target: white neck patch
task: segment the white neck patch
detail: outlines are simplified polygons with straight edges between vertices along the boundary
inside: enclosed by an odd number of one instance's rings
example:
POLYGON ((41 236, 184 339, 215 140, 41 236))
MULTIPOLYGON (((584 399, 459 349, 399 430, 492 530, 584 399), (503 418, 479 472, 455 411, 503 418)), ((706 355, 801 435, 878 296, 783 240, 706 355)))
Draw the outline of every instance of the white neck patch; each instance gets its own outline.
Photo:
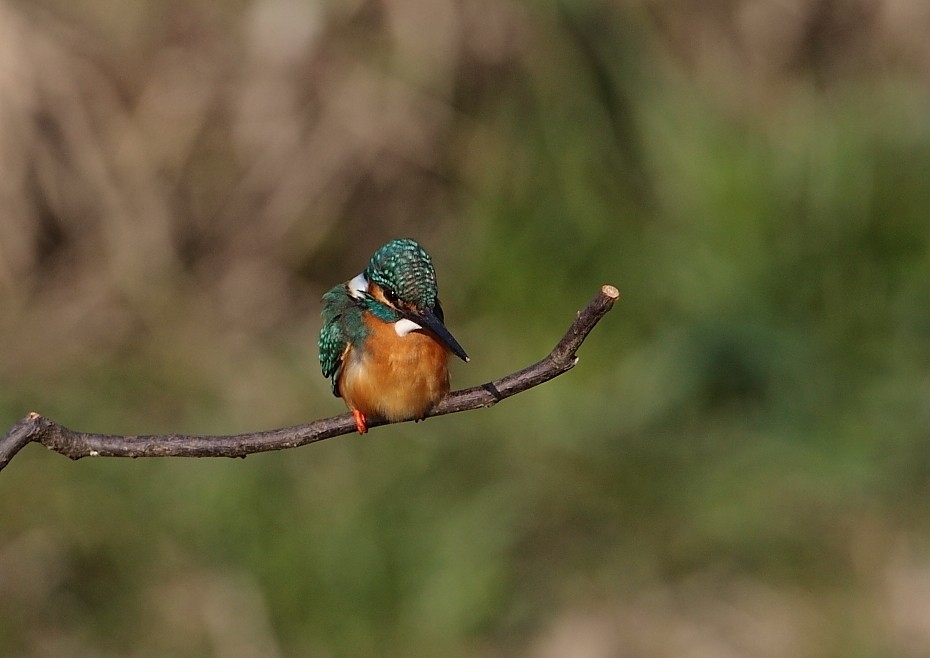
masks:
POLYGON ((363 299, 368 290, 369 282, 362 272, 356 276, 347 283, 348 294, 355 299, 363 299))
POLYGON ((423 329, 420 325, 406 318, 402 318, 394 323, 395 332, 396 332, 398 336, 404 337, 411 332, 416 330, 423 329))

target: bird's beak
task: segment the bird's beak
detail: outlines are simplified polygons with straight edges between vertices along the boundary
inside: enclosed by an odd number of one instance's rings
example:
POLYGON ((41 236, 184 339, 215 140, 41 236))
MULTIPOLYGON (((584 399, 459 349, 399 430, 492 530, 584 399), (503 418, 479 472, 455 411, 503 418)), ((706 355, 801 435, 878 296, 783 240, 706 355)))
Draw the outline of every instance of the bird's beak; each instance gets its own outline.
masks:
POLYGON ((418 309, 404 314, 407 318, 415 323, 428 329, 436 335, 453 353, 467 363, 469 358, 465 351, 431 309, 418 309))

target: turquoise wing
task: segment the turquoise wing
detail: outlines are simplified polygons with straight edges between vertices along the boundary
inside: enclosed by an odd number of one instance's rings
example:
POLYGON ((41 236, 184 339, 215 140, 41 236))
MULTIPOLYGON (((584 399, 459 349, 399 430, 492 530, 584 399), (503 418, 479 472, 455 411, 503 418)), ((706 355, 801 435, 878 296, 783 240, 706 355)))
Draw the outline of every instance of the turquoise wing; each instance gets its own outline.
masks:
POLYGON ((323 306, 322 315, 323 323, 318 342, 320 363, 323 375, 327 378, 331 378, 333 393, 336 397, 340 397, 338 392, 337 383, 341 371, 343 358, 350 341, 345 329, 347 319, 346 314, 351 312, 354 305, 352 300, 348 295, 344 285, 339 285, 327 292, 323 297, 323 306))

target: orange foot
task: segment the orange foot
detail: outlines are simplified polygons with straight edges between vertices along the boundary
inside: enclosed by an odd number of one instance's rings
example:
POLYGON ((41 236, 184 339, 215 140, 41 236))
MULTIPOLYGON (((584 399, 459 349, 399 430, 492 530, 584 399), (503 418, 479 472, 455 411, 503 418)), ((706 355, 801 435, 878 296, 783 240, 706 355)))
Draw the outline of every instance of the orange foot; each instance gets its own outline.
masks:
POLYGON ((367 431, 366 419, 364 413, 356 409, 353 409, 352 413, 357 431, 361 434, 365 434, 367 431))

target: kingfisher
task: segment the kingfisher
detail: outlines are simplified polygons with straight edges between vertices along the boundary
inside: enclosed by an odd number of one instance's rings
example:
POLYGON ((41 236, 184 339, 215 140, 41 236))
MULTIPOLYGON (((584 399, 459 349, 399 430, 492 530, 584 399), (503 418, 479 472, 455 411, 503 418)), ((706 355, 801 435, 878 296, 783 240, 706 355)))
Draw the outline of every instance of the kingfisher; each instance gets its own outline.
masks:
POLYGON ((357 432, 367 433, 367 420, 372 417, 389 421, 419 420, 450 391, 448 364, 450 352, 468 363, 469 357, 445 326, 435 272, 430 256, 414 239, 395 239, 377 249, 363 273, 334 287, 323 295, 322 326, 318 343, 323 376, 331 379, 334 396, 342 398, 353 415, 357 432))

